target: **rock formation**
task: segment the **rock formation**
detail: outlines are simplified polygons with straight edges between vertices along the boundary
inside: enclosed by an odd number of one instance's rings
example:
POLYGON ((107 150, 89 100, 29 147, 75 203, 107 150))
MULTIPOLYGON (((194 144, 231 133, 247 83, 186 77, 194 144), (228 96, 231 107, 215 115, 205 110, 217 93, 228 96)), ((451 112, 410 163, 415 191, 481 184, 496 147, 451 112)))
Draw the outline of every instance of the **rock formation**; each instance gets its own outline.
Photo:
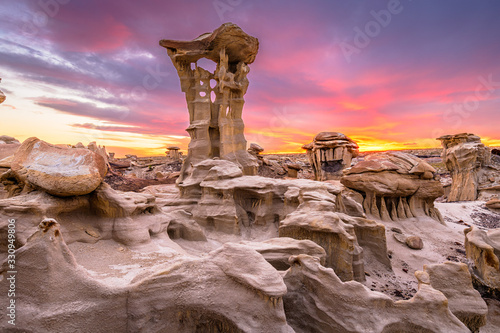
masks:
POLYGON ((176 146, 168 146, 167 149, 166 154, 167 152, 167 157, 172 160, 178 160, 180 159, 180 155, 179 152, 180 148, 176 146))
MULTIPOLYGON (((282 298, 286 291, 286 287, 279 273, 254 250, 242 245, 227 245, 203 258, 191 258, 184 256, 173 258, 167 263, 156 265, 145 270, 130 282, 117 284, 107 282, 79 265, 64 239, 59 225, 55 220, 45 219, 24 246, 17 251, 16 310, 18 314, 15 329, 25 332, 146 332, 294 332, 286 323, 282 298)), ((7 296, 10 282, 4 277, 0 282, 0 291, 7 296)), ((6 260, 0 269, 0 273, 5 277, 9 270, 6 260)), ((4 328, 7 322, 6 311, 1 311, 0 319, 4 328)))
POLYGON ((472 273, 477 282, 487 294, 492 294, 500 298, 500 229, 493 229, 485 231, 473 226, 464 230, 465 236, 465 246, 467 258, 470 260, 472 273))
POLYGON ((284 278, 287 288, 287 293, 284 297, 284 305, 288 323, 297 332, 443 332, 469 332, 468 328, 450 311, 446 297, 439 291, 433 288, 427 283, 419 283, 419 289, 417 293, 411 300, 394 302, 390 297, 383 294, 371 291, 363 285, 354 281, 342 282, 332 269, 326 268, 320 265, 318 260, 307 255, 291 256, 292 267, 286 273, 284 278))
POLYGON ((500 171, 490 165, 491 154, 490 149, 482 143, 480 137, 473 134, 464 133, 453 135, 446 135, 439 138, 443 147, 442 158, 447 168, 450 172, 452 179, 451 189, 447 199, 449 202, 458 201, 475 201, 478 197, 479 191, 489 192, 490 191, 496 192, 500 190, 500 185, 499 181, 500 171))
POLYGON ((424 265, 424 271, 416 273, 420 280, 426 280, 433 288, 442 292, 448 300, 448 304, 451 312, 459 319, 473 332, 479 332, 479 327, 486 325, 486 317, 488 310, 486 303, 481 297, 480 293, 474 289, 469 271, 467 265, 462 263, 446 262, 442 264, 424 265))
POLYGON ((77 148, 60 148, 33 137, 24 141, 15 154, 11 163, 11 168, 14 175, 19 181, 57 196, 70 196, 87 194, 95 190, 101 183, 106 175, 107 169, 105 160, 99 155, 87 149, 77 148))
POLYGON ((409 154, 401 152, 387 152, 370 155, 347 171, 341 179, 342 184, 363 194, 363 205, 365 213, 377 219, 398 221, 397 220, 427 215, 443 223, 440 212, 434 206, 434 200, 444 194, 441 183, 437 180, 434 168, 424 161, 409 154))
POLYGON ((210 33, 206 33, 191 41, 160 40, 160 45, 166 48, 169 56, 177 70, 181 83, 181 89, 185 94, 189 112, 190 125, 187 130, 191 138, 188 150, 188 154, 183 166, 178 182, 178 186, 184 186, 183 182, 193 171, 193 166, 204 160, 216 157, 233 162, 242 168, 244 175, 254 175, 257 171, 257 160, 245 150, 247 143, 244 136, 244 126, 242 115, 245 94, 249 83, 247 76, 249 72, 249 65, 254 61, 258 51, 259 44, 257 39, 246 34, 241 28, 231 23, 227 23, 210 33), (197 65, 197 61, 201 58, 206 58, 215 62, 218 66, 213 74, 197 65))
POLYGON ((301 147, 306 150, 308 158, 313 168, 315 176, 315 179, 321 181, 329 179, 339 179, 342 174, 342 170, 351 166, 352 157, 353 158, 359 155, 358 146, 353 140, 341 133, 333 132, 321 132, 315 136, 312 142, 301 147))

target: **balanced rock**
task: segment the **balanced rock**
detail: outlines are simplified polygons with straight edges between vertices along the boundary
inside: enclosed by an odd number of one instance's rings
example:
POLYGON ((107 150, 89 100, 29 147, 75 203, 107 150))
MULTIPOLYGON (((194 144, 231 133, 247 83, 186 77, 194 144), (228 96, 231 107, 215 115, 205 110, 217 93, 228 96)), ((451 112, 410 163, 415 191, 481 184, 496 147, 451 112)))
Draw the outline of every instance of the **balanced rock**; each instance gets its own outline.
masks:
POLYGON ((366 214, 382 220, 393 221, 426 215, 444 223, 440 213, 434 206, 434 200, 443 195, 444 191, 440 182, 434 178, 436 170, 426 162, 412 155, 401 152, 386 152, 367 156, 364 161, 358 163, 346 172, 340 182, 347 187, 360 192, 364 194, 363 206, 366 214))
POLYGON ((249 149, 248 147, 248 151, 250 154, 257 155, 265 150, 263 148, 259 145, 255 143, 251 143, 249 149))
POLYGON ((33 137, 23 142, 15 154, 11 164, 11 169, 19 180, 32 186, 43 190, 50 194, 58 196, 71 196, 88 194, 93 191, 102 183, 107 171, 107 167, 103 158, 99 155, 87 149, 71 148, 60 148, 33 137))
POLYGON ((312 142, 301 147, 306 150, 308 158, 313 168, 316 180, 338 179, 342 174, 342 170, 351 166, 352 158, 358 156, 359 153, 357 144, 351 139, 342 133, 332 132, 321 132, 315 136, 312 142))

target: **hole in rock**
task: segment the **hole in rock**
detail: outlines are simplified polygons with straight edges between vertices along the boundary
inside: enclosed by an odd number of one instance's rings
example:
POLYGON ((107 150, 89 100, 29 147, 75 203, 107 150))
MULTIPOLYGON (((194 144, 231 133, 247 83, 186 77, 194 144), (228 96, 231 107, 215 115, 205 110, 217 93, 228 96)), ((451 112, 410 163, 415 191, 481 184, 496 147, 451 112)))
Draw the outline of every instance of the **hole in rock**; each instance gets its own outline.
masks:
POLYGON ((197 65, 195 64, 197 63, 192 63, 190 64, 191 70, 195 71, 193 70, 195 70, 197 65))
POLYGON ((198 94, 202 97, 205 97, 206 96, 206 92, 203 91, 198 94))
POLYGON ((213 90, 216 86, 217 84, 217 81, 215 79, 211 79, 210 82, 210 86, 213 90))
POLYGON ((332 173, 339 172, 341 169, 342 171, 342 160, 333 160, 331 161, 321 161, 322 165, 321 165, 323 170, 328 173, 332 173))
POLYGON ((216 95, 214 91, 211 91, 210 95, 211 99, 211 102, 214 103, 216 99, 216 95))
POLYGON ((215 62, 205 58, 200 58, 197 62, 197 66, 202 68, 210 72, 210 73, 214 73, 216 69, 216 64, 215 62))

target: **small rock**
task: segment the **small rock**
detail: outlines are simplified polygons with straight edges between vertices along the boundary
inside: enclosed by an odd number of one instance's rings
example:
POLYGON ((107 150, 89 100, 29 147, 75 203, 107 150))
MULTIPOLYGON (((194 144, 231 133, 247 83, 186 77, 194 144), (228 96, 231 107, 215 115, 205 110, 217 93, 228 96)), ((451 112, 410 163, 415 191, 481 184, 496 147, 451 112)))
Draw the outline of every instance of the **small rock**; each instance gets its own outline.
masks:
POLYGON ((406 244, 409 248, 419 250, 423 248, 423 242, 421 238, 417 236, 410 236, 406 238, 406 244))
POLYGON ((403 243, 403 244, 407 242, 407 238, 404 234, 400 233, 394 233, 393 236, 398 242, 403 243))
POLYGON ((401 234, 403 233, 401 229, 396 227, 392 227, 391 230, 391 231, 401 234))

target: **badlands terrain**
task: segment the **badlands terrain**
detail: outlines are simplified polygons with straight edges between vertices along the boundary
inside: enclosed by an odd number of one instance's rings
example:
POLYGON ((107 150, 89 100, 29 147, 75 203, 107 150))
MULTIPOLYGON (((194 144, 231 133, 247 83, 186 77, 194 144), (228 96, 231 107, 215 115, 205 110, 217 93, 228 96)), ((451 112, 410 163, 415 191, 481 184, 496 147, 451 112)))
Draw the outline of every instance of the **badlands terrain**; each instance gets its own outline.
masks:
POLYGON ((327 128, 303 144, 304 154, 270 155, 257 143, 246 143, 242 114, 249 66, 256 59, 258 40, 230 23, 190 41, 160 40, 178 73, 188 106, 190 143, 185 155, 176 147, 169 147, 165 156, 117 158, 97 143, 52 144, 31 136, 22 142, 6 135, 0 136, 0 295, 0 329, 6 332, 422 332, 500 332, 500 156, 495 148, 485 146, 478 135, 462 133, 439 137, 443 149, 363 153, 350 137, 327 128), (196 65, 200 58, 208 58, 218 64, 214 74, 196 65))

